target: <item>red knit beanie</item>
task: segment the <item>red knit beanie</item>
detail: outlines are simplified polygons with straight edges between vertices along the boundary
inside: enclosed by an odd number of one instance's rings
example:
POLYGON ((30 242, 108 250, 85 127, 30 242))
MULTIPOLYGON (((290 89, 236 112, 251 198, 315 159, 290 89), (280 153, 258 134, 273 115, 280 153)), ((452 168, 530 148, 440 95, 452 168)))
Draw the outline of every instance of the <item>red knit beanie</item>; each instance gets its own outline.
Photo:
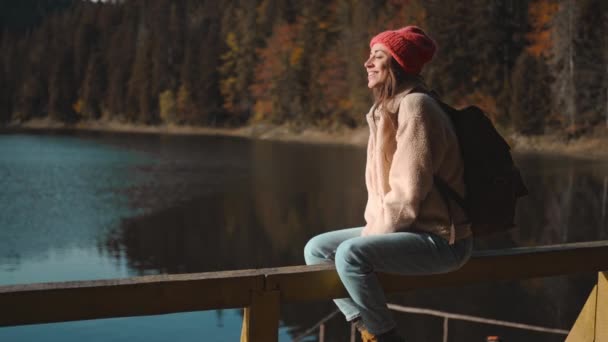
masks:
POLYGON ((416 74, 420 73, 424 64, 431 60, 436 50, 436 44, 421 28, 414 26, 407 26, 398 30, 391 30, 382 32, 371 39, 370 48, 377 43, 381 43, 386 46, 393 57, 397 62, 407 73, 416 74))

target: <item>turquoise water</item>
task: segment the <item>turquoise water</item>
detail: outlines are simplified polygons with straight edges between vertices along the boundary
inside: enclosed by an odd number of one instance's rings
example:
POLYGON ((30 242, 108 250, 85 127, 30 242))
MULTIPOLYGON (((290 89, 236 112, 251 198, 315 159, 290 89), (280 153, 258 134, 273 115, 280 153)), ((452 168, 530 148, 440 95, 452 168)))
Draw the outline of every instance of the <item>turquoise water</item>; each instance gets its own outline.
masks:
POLYGON ((0 284, 57 281, 127 276, 129 272, 124 263, 98 252, 97 242, 105 233, 120 223, 121 218, 137 214, 137 210, 131 207, 120 189, 145 179, 136 179, 130 170, 140 164, 152 162, 146 155, 122 150, 71 137, 51 136, 0 135, 0 204, 0 271, 0 284))
MULTIPOLYGON (((114 146, 93 140, 67 136, 43 135, 0 135, 0 273, 0 285, 90 279, 120 278, 138 275, 160 273, 153 270, 142 271, 130 267, 125 256, 120 253, 110 253, 101 246, 108 233, 119 227, 123 219, 145 213, 147 209, 133 203, 125 190, 148 185, 153 181, 148 173, 137 171, 141 168, 152 167, 158 162, 152 154, 114 146)), ((239 340, 242 317, 241 310, 219 310, 145 317, 109 319, 0 328, 0 341, 139 341, 235 341, 239 340)), ((281 340, 287 340, 286 328, 281 328, 281 340)))

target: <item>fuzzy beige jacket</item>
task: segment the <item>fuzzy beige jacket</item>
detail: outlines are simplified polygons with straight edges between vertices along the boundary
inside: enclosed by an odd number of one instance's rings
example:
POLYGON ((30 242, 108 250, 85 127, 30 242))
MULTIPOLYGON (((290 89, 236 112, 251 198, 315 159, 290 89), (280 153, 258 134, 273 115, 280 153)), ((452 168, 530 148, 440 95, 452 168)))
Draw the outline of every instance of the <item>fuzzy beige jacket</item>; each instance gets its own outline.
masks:
POLYGON ((427 94, 411 93, 412 88, 408 88, 395 96, 385 107, 372 108, 366 116, 370 129, 370 135, 367 148, 366 179, 368 198, 365 214, 366 225, 361 235, 383 234, 399 231, 422 231, 434 233, 452 242, 470 235, 471 231, 463 210, 454 201, 450 202, 450 213, 432 178, 437 175, 462 196, 465 190, 463 178, 464 166, 459 150, 458 142, 449 118, 434 99, 427 94), (451 212, 454 224, 450 219, 451 212))

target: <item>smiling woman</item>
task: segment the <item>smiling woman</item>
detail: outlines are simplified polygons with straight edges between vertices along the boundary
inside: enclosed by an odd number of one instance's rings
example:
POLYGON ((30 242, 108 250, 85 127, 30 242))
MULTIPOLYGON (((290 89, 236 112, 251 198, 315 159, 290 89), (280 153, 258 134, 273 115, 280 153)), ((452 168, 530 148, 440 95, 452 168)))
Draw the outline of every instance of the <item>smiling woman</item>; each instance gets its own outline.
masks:
POLYGON ((464 195, 463 164, 456 135, 447 116, 431 96, 419 75, 424 65, 432 59, 436 48, 434 41, 419 27, 408 26, 398 30, 385 31, 373 37, 370 43, 370 56, 364 64, 368 78, 368 86, 374 94, 376 100, 366 118, 370 128, 365 176, 367 191, 367 204, 364 215, 366 226, 328 232, 314 237, 307 243, 304 253, 307 264, 335 263, 339 275, 350 297, 334 300, 346 319, 357 326, 364 342, 402 341, 387 306, 385 297, 375 272, 381 272, 413 275, 448 272, 461 267, 470 257, 472 246, 470 226, 463 210, 443 197, 434 183, 434 176, 439 177, 462 196, 464 195))
POLYGON ((368 76, 368 88, 373 89, 378 85, 384 84, 389 73, 389 61, 393 61, 390 57, 390 55, 386 47, 382 44, 375 44, 372 48, 370 55, 364 66, 366 67, 368 76))

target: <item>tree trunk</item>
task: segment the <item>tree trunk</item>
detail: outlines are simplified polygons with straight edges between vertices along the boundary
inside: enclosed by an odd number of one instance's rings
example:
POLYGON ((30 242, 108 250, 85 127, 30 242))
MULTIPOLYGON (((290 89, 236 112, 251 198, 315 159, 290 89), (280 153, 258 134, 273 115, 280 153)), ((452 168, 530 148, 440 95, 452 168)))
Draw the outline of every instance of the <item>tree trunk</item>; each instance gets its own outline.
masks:
POLYGON ((576 88, 574 82, 574 55, 573 46, 574 42, 573 29, 573 12, 575 4, 574 0, 570 0, 568 4, 568 32, 569 54, 568 70, 569 74, 569 82, 568 107, 571 128, 575 128, 575 94, 576 88))

